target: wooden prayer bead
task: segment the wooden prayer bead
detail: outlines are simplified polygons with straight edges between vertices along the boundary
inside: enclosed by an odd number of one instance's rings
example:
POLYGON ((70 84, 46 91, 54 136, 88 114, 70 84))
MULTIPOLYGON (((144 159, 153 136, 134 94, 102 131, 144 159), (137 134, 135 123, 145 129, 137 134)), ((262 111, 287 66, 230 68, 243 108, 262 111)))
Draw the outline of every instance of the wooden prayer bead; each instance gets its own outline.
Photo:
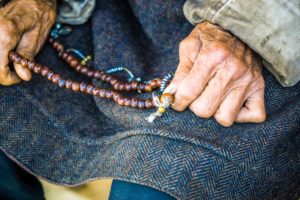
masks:
POLYGON ((23 67, 27 67, 28 63, 26 59, 22 58, 20 62, 21 66, 23 67))
POLYGON ((69 53, 66 59, 66 60, 69 64, 74 60, 77 58, 74 58, 74 56, 70 54, 69 53))
POLYGON ((87 76, 90 78, 94 76, 94 71, 92 70, 88 70, 87 72, 87 76))
POLYGON ((116 78, 112 77, 112 78, 109 83, 112 85, 116 84, 118 81, 116 78))
POLYGON ((120 94, 116 92, 114 92, 113 95, 113 100, 116 102, 118 102, 119 97, 120 99, 120 94))
POLYGON ((103 73, 100 78, 102 81, 106 81, 104 80, 106 79, 108 75, 105 73, 103 73))
POLYGON ((137 90, 139 85, 137 81, 132 81, 131 84, 131 86, 133 90, 137 90))
POLYGON ((126 91, 128 92, 132 90, 132 88, 131 83, 126 83, 125 86, 126 91))
POLYGON ((87 67, 83 66, 82 67, 80 71, 81 73, 86 74, 87 74, 87 73, 89 69, 87 67))
POLYGON ((139 100, 138 103, 138 108, 143 109, 145 108, 145 100, 139 100))
POLYGON ((42 68, 43 67, 39 64, 36 64, 33 69, 34 72, 36 73, 40 73, 42 68))
POLYGON ((72 90, 76 92, 79 91, 80 87, 79 83, 75 82, 73 82, 72 85, 72 90))
POLYGON ((93 92, 94 86, 90 84, 87 86, 87 92, 88 94, 92 94, 93 92))
POLYGON ((146 84, 144 83, 139 83, 138 88, 139 91, 141 92, 145 91, 145 88, 146 84))
POLYGON ((33 70, 35 65, 35 62, 34 61, 30 61, 27 63, 27 67, 31 70, 33 70))
POLYGON ((112 79, 113 77, 111 75, 107 75, 107 76, 105 80, 105 81, 109 83, 112 79))
POLYGON ((118 87, 119 92, 120 91, 124 91, 125 89, 125 84, 124 83, 120 83, 118 87))
POLYGON ((61 78, 58 82, 59 87, 64 87, 66 82, 66 80, 62 79, 61 78))
POLYGON ((111 99, 113 96, 113 91, 111 90, 107 90, 105 94, 105 96, 107 99, 111 99))
POLYGON ((86 92, 87 90, 87 84, 83 82, 81 83, 80 84, 80 91, 82 92, 86 92))
POLYGON ((71 89, 72 87, 73 81, 69 79, 68 79, 65 84, 65 86, 67 89, 71 89))
POLYGON ((100 88, 96 87, 92 90, 94 91, 92 92, 94 96, 98 96, 100 91, 100 88))
POLYGON ((131 101, 131 107, 132 107, 136 108, 138 105, 138 99, 134 98, 132 98, 131 101))
POLYGON ((61 55, 61 58, 65 60, 66 60, 69 54, 67 52, 63 52, 61 55))
POLYGON ((96 71, 94 74, 94 78, 99 79, 102 77, 100 76, 104 73, 101 71, 96 71))
POLYGON ((49 71, 47 75, 47 78, 50 82, 52 79, 52 75, 53 77, 54 73, 55 72, 49 71))
POLYGON ((146 108, 149 109, 154 107, 153 100, 146 100, 145 105, 146 108))
POLYGON ((47 76, 49 71, 49 68, 44 66, 43 66, 41 70, 41 75, 43 76, 47 76))
POLYGON ((106 96, 106 89, 100 89, 99 94, 99 95, 101 98, 105 98, 106 96))
POLYGON ((76 59, 74 59, 70 61, 70 66, 74 68, 75 67, 79 64, 79 61, 76 59))
POLYGON ((61 79, 59 74, 54 74, 52 77, 52 82, 54 83, 58 83, 60 79, 61 79))
POLYGON ((145 90, 147 92, 152 92, 152 89, 150 85, 145 85, 144 91, 145 90))
POLYGON ((121 106, 125 105, 124 104, 125 98, 123 97, 119 97, 117 101, 117 103, 121 106))
POLYGON ((124 106, 131 106, 131 98, 125 97, 124 100, 124 106))

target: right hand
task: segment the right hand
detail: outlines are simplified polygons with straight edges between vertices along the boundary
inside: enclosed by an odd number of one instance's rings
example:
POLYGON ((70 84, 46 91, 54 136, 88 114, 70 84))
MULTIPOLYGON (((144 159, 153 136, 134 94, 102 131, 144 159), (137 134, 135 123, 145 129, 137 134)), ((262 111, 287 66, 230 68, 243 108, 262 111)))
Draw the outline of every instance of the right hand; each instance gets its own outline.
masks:
POLYGON ((41 48, 46 40, 48 34, 56 19, 56 0, 12 0, 0 9, 0 85, 8 86, 19 83, 22 80, 29 81, 31 78, 31 73, 28 69, 23 67, 19 64, 14 64, 14 71, 11 71, 9 65, 9 60, 8 56, 10 51, 15 51, 25 58, 32 60, 41 48))

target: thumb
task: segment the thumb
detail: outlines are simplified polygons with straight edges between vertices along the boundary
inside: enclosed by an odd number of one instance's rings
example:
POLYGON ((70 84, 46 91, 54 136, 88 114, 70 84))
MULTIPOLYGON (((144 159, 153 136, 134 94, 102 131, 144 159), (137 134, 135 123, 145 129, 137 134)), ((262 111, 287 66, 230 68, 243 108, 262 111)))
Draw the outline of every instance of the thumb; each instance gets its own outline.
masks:
MULTIPOLYGON (((39 33, 38 29, 35 29, 31 31, 24 34, 19 43, 16 50, 20 55, 27 59, 32 60, 38 51, 39 50, 37 46, 38 46, 38 41, 39 33)), ((22 65, 22 63, 14 63, 14 67, 16 72, 20 78, 26 81, 29 81, 31 78, 32 77, 31 72, 29 69, 22 65)))

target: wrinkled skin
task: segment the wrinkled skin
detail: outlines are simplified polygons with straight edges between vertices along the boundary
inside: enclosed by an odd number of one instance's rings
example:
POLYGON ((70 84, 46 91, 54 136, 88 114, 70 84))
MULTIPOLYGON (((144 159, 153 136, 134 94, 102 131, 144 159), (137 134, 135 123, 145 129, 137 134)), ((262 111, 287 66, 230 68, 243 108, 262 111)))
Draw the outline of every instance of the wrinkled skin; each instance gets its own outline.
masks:
POLYGON ((12 85, 18 83, 22 80, 27 81, 31 79, 31 73, 28 69, 24 68, 19 64, 14 64, 14 71, 10 71, 9 64, 8 55, 10 51, 15 50, 21 55, 28 59, 33 59, 43 45, 52 26, 55 22, 56 14, 56 4, 55 0, 12 0, 2 8, 0 8, 0 84, 6 86, 12 85))
POLYGON ((179 58, 180 62, 174 77, 170 85, 165 91, 175 94, 175 101, 172 108, 178 111, 182 111, 188 108, 198 116, 204 118, 214 117, 218 123, 226 127, 231 126, 234 122, 247 123, 245 122, 256 123, 264 122, 266 115, 264 101, 264 80, 261 71, 261 59, 246 45, 238 39, 219 27, 208 22, 203 22, 198 24, 188 37, 181 42, 179 50, 179 58))

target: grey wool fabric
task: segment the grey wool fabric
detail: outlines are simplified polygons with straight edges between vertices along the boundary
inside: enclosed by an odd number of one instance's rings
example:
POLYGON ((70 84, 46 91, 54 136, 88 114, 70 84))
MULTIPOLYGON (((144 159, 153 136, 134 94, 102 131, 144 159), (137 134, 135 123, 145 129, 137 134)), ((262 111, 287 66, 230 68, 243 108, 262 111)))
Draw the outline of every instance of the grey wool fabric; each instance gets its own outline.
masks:
MULTIPOLYGON (((0 149, 13 160, 30 173, 54 183, 65 185, 76 185, 100 178, 112 178, 145 185, 162 191, 180 200, 225 199, 280 199, 299 200, 300 194, 300 83, 290 87, 282 87, 269 70, 263 69, 266 86, 265 96, 267 116, 267 120, 260 124, 235 124, 229 128, 222 127, 213 119, 201 119, 188 110, 182 112, 168 111, 163 117, 151 124, 144 120, 154 111, 121 107, 109 100, 78 93, 60 88, 40 76, 33 76, 32 81, 10 87, 0 87, 0 149)), ((99 0, 89 21, 83 25, 73 27, 74 31, 71 35, 60 39, 65 46, 79 49, 85 54, 93 54, 94 59, 92 64, 94 68, 105 70, 115 66, 125 66, 144 79, 148 80, 176 70, 178 62, 178 47, 180 42, 192 31, 193 27, 185 18, 182 10, 185 0, 168 0, 163 2, 159 0, 99 0)), ((54 71, 60 73, 63 77, 109 87, 97 80, 90 80, 68 68, 49 45, 45 45, 36 60, 48 66, 54 71)), ((152 94, 129 94, 140 98, 149 97, 152 94)))

